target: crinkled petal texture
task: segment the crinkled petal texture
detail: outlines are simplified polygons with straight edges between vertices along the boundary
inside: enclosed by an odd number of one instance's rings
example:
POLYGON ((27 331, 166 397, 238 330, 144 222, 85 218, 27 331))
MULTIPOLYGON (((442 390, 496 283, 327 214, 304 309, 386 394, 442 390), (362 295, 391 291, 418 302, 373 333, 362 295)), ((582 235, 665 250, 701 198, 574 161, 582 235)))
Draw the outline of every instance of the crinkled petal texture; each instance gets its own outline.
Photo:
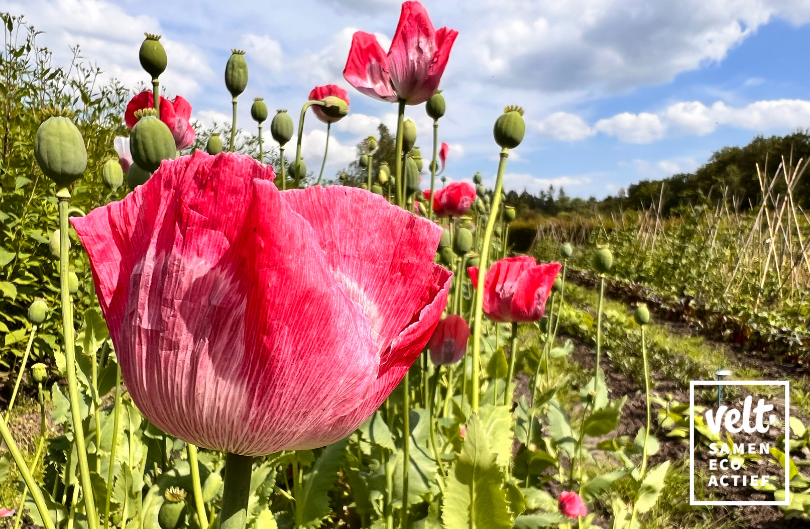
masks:
POLYGON ((443 28, 436 31, 424 6, 417 1, 405 1, 402 6, 401 16, 388 55, 388 63, 392 83, 399 98, 404 99, 408 105, 417 105, 426 101, 437 91, 454 42, 458 34, 455 30, 443 28))
POLYGON ((434 211, 441 216, 459 217, 464 215, 472 205, 476 197, 476 191, 473 185, 467 182, 454 182, 441 189, 434 200, 434 211), (437 210, 437 201, 439 205, 437 210))
POLYGON ((361 31, 354 33, 348 58, 343 74, 346 81, 359 91, 364 94, 379 100, 393 102, 397 102, 397 93, 392 89, 387 56, 374 35, 361 31))
MULTIPOLYGON (((497 322, 530 322, 539 320, 543 316, 546 302, 550 294, 555 279, 561 268, 560 263, 537 264, 533 257, 519 256, 496 261, 486 273, 483 300, 483 309, 489 318, 497 322)), ((469 267, 468 271, 474 288, 478 289, 478 267, 469 267)))
POLYGON ((130 394, 144 415, 164 431, 205 448, 246 455, 264 455, 286 449, 312 448, 330 443, 353 431, 371 412, 369 401, 382 402, 416 357, 439 318, 449 287, 449 279, 407 250, 432 254, 441 235, 383 200, 367 204, 337 187, 326 200, 320 187, 285 195, 274 188, 272 168, 240 155, 225 153, 212 157, 200 151, 162 164, 149 181, 124 199, 72 221, 89 256, 99 297, 130 394), (351 215, 377 217, 376 229, 351 234, 351 215), (376 271, 387 257, 393 271, 409 274, 396 285, 376 271), (395 231, 403 248, 386 255, 385 226, 395 231), (405 312, 394 322, 388 308, 409 292, 417 299, 405 309, 398 306, 389 310, 405 312), (313 222, 299 210, 309 210, 313 222))
POLYGON ((456 315, 448 315, 446 318, 440 321, 430 339, 428 344, 430 352, 431 361, 437 365, 451 365, 460 361, 463 357, 466 351, 468 339, 470 335, 470 329, 466 321, 463 317, 456 315))
MULTIPOLYGON (((337 85, 331 84, 329 85, 317 86, 309 93, 309 100, 321 100, 329 96, 335 96, 345 101, 349 106, 350 100, 347 91, 339 86, 337 85)), ((339 121, 341 117, 331 117, 325 114, 320 106, 312 106, 311 108, 316 117, 322 122, 327 123, 333 123, 339 121)))

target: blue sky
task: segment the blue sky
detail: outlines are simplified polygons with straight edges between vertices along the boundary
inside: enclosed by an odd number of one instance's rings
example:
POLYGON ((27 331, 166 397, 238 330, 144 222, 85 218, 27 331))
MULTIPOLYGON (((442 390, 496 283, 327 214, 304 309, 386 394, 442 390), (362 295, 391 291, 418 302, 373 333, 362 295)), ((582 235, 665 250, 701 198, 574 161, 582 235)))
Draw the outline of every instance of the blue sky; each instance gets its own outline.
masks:
MULTIPOLYGON (((527 138, 510 156, 505 186, 517 190, 564 186, 568 195, 602 197, 643 178, 657 178, 695 169, 721 146, 747 144, 756 134, 783 134, 810 125, 810 76, 805 55, 810 47, 810 3, 806 0, 683 0, 676 2, 637 0, 431 0, 425 2, 436 27, 448 26, 460 31, 442 83, 448 109, 440 127, 440 139, 452 147, 446 175, 453 180, 467 179, 480 170, 488 182, 494 181, 498 149, 491 137, 491 126, 503 106, 516 103, 526 108, 527 138)), ((246 49, 251 81, 241 100, 240 126, 252 126, 248 111, 253 97, 264 97, 270 108, 286 108, 296 117, 312 86, 336 82, 350 91, 350 115, 334 127, 327 173, 333 174, 353 159, 355 144, 382 123, 394 124, 394 106, 358 94, 341 76, 353 30, 376 32, 385 49, 396 28, 401 3, 389 0, 296 0, 292 2, 155 0, 0 0, 0 10, 22 15, 43 33, 38 42, 52 50, 58 62, 67 61, 70 45, 81 44, 85 56, 129 85, 148 80, 138 66, 137 51, 145 31, 163 34, 170 66, 162 78, 169 95, 181 94, 192 102, 195 118, 205 123, 230 119, 230 99, 221 77, 231 48, 246 49)), ((308 117, 304 140, 304 158, 310 168, 320 166, 325 136, 324 125, 308 117)), ((429 151, 431 124, 422 106, 407 108, 407 115, 416 121, 423 153, 429 151)))

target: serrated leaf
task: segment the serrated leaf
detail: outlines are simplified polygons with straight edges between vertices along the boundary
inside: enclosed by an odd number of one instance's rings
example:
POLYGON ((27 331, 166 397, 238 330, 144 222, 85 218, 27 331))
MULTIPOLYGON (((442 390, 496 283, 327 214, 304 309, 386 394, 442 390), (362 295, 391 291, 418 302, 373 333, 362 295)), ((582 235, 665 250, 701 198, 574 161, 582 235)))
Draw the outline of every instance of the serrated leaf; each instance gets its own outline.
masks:
POLYGON ((27 331, 24 327, 11 332, 5 335, 4 343, 6 347, 22 341, 27 337, 27 331))
POLYGON ((361 436, 370 443, 392 451, 396 449, 390 430, 385 422, 381 413, 377 410, 360 428, 361 436))
POLYGON ((605 382, 603 370, 600 368, 598 375, 598 383, 593 376, 586 385, 580 392, 580 396, 584 402, 589 402, 593 399, 596 399, 592 409, 598 410, 608 405, 608 392, 605 382))
POLYGON ((582 489, 582 499, 587 503, 594 500, 610 488, 615 481, 625 476, 627 472, 622 470, 618 470, 596 476, 586 482, 582 489))
POLYGON ((638 492, 635 505, 637 513, 644 513, 649 511, 656 503, 663 487, 666 474, 671 461, 666 461, 660 465, 649 470, 643 479, 638 492))
POLYGON ((513 418, 509 406, 495 406, 488 404, 481 407, 479 413, 480 421, 484 432, 487 437, 490 449, 496 456, 496 462, 500 467, 505 468, 509 465, 512 455, 513 434, 512 429, 513 418))
POLYGON ((569 456, 573 456, 577 439, 567 417, 555 398, 549 404, 547 415, 548 426, 547 424, 548 433, 560 449, 565 451, 569 456))
POLYGON ((526 501, 526 506, 528 510, 555 511, 558 509, 558 501, 553 498, 547 491, 532 487, 521 489, 526 501))
POLYGON ((275 518, 270 510, 265 508, 261 512, 257 517, 255 523, 255 529, 278 529, 275 518))
POLYGON ((321 527, 324 518, 330 514, 331 510, 329 504, 328 492, 333 487, 345 456, 345 450, 349 440, 345 439, 326 447, 316 461, 312 469, 305 477, 302 484, 301 497, 297 499, 300 507, 297 511, 298 526, 310 529, 321 527))

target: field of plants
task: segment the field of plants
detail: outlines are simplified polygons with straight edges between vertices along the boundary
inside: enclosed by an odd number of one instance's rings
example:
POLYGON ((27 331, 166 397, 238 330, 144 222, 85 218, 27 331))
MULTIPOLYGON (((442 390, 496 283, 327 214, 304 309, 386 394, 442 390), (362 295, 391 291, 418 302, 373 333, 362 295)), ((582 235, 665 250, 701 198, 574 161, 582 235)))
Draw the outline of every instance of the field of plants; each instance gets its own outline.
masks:
MULTIPOLYGON (((205 130, 191 119, 192 105, 182 97, 167 98, 159 77, 172 64, 157 35, 147 35, 140 50, 143 87, 98 82, 100 72, 76 53, 71 65, 56 65, 21 17, 2 13, 5 41, 0 61, 0 412, 0 523, 5 527, 160 529, 393 528, 802 528, 810 519, 810 379, 806 376, 810 220, 792 198, 808 162, 783 158, 761 161, 762 202, 745 211, 724 193, 665 218, 654 203, 642 211, 544 224, 524 253, 513 236, 517 211, 503 203, 506 162, 526 134, 522 108, 511 105, 493 119, 493 152, 500 152, 495 189, 485 189, 480 174, 462 182, 444 183, 447 147, 441 140, 441 117, 454 111, 451 97, 438 90, 457 32, 434 27, 423 5, 406 1, 388 53, 366 32, 356 32, 343 76, 359 93, 398 106, 397 134, 381 129, 359 145, 353 174, 324 175, 328 146, 319 170, 308 170, 301 157, 303 122, 308 116, 328 129, 350 112, 350 95, 334 84, 314 88, 298 112, 270 114, 262 98, 250 102, 252 123, 235 123, 252 58, 236 49, 223 68, 234 120, 205 130), (787 479, 791 504, 779 507, 689 506, 690 380, 712 380, 719 368, 738 380, 791 381, 790 455, 776 448, 785 438, 774 435, 769 453, 733 459, 773 479, 766 485, 699 495, 699 500, 782 500, 787 479), (426 113, 434 122, 433 138, 418 138, 411 117, 426 113)), ((738 402, 759 389, 730 387, 720 396, 716 387, 696 401, 696 413, 719 399, 738 402)), ((695 440, 703 447, 746 441, 720 437, 695 413, 695 440)), ((708 473, 708 461, 698 460, 697 473, 708 473)))

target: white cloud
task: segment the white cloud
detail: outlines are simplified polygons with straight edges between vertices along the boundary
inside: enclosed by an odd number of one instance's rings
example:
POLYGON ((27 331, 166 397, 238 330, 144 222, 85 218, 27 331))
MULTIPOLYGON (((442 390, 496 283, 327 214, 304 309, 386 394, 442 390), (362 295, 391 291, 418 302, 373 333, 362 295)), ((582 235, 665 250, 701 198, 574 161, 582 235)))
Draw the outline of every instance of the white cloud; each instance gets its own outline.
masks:
POLYGON ((200 111, 195 111, 192 116, 191 121, 195 121, 205 128, 211 128, 215 123, 221 126, 232 121, 232 116, 224 113, 212 110, 202 110, 200 111))
POLYGON ((627 167, 632 167, 636 172, 639 178, 652 180, 659 179, 682 173, 691 173, 701 165, 694 157, 676 157, 676 158, 660 160, 655 162, 641 159, 635 159, 630 163, 621 163, 620 166, 627 167))
MULTIPOLYGON (((323 160, 326 138, 326 129, 314 129, 302 137, 302 156, 310 172, 319 173, 321 164, 323 160)), ((334 169, 340 167, 344 167, 356 159, 356 147, 354 143, 348 144, 340 142, 333 134, 329 139, 329 146, 326 167, 334 169)), ((323 177, 327 177, 326 169, 323 177)), ((331 172, 329 176, 331 179, 331 172)))
MULTIPOLYGON (((520 193, 525 189, 531 193, 535 194, 540 191, 546 191, 551 184, 557 191, 560 187, 565 189, 574 188, 578 195, 591 192, 582 190, 582 188, 589 186, 593 179, 598 178, 601 173, 592 173, 581 175, 566 175, 551 177, 537 177, 530 173, 506 173, 504 176, 504 188, 507 190, 514 190, 520 193)), ((493 188, 495 184, 495 175, 488 176, 484 176, 484 185, 489 189, 493 188)))
POLYGON ((657 115, 648 113, 633 114, 625 112, 607 119, 599 120, 594 126, 595 130, 617 138, 621 141, 627 143, 649 143, 662 138, 666 130, 665 126, 657 115))
POLYGON ((541 136, 552 139, 563 141, 580 141, 596 133, 580 116, 564 112, 557 112, 552 114, 536 124, 536 130, 541 136))
POLYGON ((334 124, 334 128, 339 131, 346 132, 359 136, 376 135, 378 127, 382 120, 378 117, 363 114, 350 112, 346 117, 334 124))
POLYGON ((246 51, 250 54, 251 58, 261 65, 266 67, 272 72, 278 72, 282 69, 283 63, 283 55, 280 43, 266 35, 261 35, 247 34, 243 36, 243 42, 246 51))

